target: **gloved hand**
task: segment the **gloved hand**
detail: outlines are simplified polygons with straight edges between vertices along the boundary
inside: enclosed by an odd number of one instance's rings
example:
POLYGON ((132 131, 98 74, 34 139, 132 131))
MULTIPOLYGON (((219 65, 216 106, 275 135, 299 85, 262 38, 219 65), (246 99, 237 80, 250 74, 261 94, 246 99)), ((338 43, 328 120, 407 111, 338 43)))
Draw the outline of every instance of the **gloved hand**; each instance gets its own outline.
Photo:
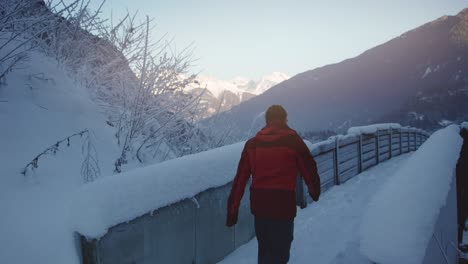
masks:
POLYGON ((226 222, 226 226, 229 227, 230 227, 236 224, 237 222, 238 214, 236 213, 228 213, 226 222))
POLYGON ((318 200, 319 202, 319 198, 320 194, 317 195, 312 193, 312 192, 309 191, 309 194, 313 201, 317 202, 318 200))

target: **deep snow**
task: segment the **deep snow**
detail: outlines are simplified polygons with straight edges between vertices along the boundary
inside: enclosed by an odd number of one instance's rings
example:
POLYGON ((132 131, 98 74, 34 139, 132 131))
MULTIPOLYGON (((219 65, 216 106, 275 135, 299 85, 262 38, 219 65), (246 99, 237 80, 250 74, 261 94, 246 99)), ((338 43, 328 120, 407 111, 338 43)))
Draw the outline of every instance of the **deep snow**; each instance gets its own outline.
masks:
POLYGON ((426 249, 433 232, 440 210, 445 205, 451 184, 454 179, 455 166, 459 156, 462 140, 459 134, 459 126, 452 125, 446 128, 436 131, 397 171, 384 187, 373 198, 363 217, 361 247, 361 252, 377 263, 389 263, 414 264, 423 262, 426 249))
MULTIPOLYGON (((72 204, 72 215, 71 220, 74 230, 90 238, 98 238, 104 235, 110 227, 128 221, 164 206, 172 204, 186 198, 190 198, 207 189, 224 185, 232 181, 236 173, 237 167, 245 142, 238 143, 167 161, 158 164, 136 169, 110 177, 103 178, 89 184, 84 185, 75 192, 72 204)), ((310 149, 321 146, 319 144, 314 144, 304 141, 310 149)))
MULTIPOLYGON (((114 138, 114 130, 106 124, 106 120, 97 105, 91 101, 87 91, 66 74, 53 60, 37 53, 32 53, 29 62, 7 76, 7 84, 0 85, 0 147, 0 213, 0 263, 79 263, 73 232, 78 230, 90 236, 99 237, 111 226, 184 198, 189 197, 207 188, 221 185, 230 181, 234 177, 243 142, 218 149, 113 176, 113 163, 120 153, 114 138), (59 140, 84 129, 89 129, 92 134, 92 140, 97 150, 102 177, 92 184, 85 184, 80 172, 82 139, 73 138, 70 147, 62 146, 55 156, 49 155, 39 160, 39 167, 25 177, 20 173, 24 166, 36 155, 59 140), (150 192, 157 194, 151 199, 144 195, 150 192), (189 179, 186 175, 198 175, 189 179)), ((359 252, 359 242, 356 238, 363 211, 370 197, 405 161, 405 155, 393 159, 367 171, 340 186, 335 186, 322 196, 321 200, 298 214, 291 263, 310 263, 311 257, 318 263, 347 263, 351 260, 360 261, 366 260, 359 252)), ((256 263, 256 242, 252 241, 228 257, 225 263, 256 263)), ((314 145, 307 143, 310 149, 318 147, 324 142, 314 145)))
POLYGON ((109 227, 128 221, 164 206, 171 204, 186 198, 190 198, 207 189, 224 185, 232 180, 236 173, 237 166, 244 144, 244 142, 231 145, 175 159, 101 179, 81 187, 76 193, 72 208, 72 219, 74 230, 90 238, 98 238, 104 235, 109 227))
POLYGON ((51 59, 37 53, 31 53, 29 61, 7 76, 7 84, 0 85, 0 213, 0 263, 78 263, 77 252, 72 238, 72 228, 69 222, 71 193, 84 183, 80 170, 83 157, 81 151, 82 141, 79 137, 71 139, 70 148, 63 144, 55 156, 49 155, 39 159, 38 168, 26 177, 21 174, 22 168, 38 154, 58 140, 88 128, 92 134, 92 141, 97 149, 102 177, 112 174, 114 161, 119 155, 112 128, 106 125, 105 118, 100 113, 98 106, 91 101, 86 89, 75 82, 51 59))
POLYGON ((371 134, 375 133, 379 130, 396 129, 401 129, 402 127, 400 124, 396 123, 384 123, 382 124, 375 124, 366 126, 352 127, 348 129, 347 134, 358 134, 356 135, 363 134, 371 134))

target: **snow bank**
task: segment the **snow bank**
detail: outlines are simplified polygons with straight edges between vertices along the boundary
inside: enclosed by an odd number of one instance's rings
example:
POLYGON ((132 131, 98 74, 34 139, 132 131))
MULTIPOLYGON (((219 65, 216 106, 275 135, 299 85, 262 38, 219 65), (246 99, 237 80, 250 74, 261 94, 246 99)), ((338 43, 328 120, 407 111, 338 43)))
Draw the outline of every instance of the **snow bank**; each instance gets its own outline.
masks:
POLYGON ((98 238, 103 236, 111 226, 128 221, 164 206, 172 204, 185 198, 189 198, 209 188, 221 186, 232 180, 236 173, 237 167, 244 144, 244 142, 172 160, 109 177, 102 178, 92 183, 84 185, 77 193, 72 208, 72 220, 75 230, 81 234, 91 238, 98 238))
POLYGON ((361 253, 373 261, 379 263, 421 263, 424 257, 426 248, 432 234, 440 209, 444 206, 450 187, 462 142, 458 126, 452 125, 433 134, 407 161, 373 198, 364 215, 361 227, 361 253))
MULTIPOLYGON (((0 263, 59 263, 76 264, 80 263, 73 239, 73 231, 68 220, 72 193, 83 184, 84 180, 80 173, 83 158, 82 151, 83 138, 76 137, 71 139, 70 146, 60 145, 57 155, 47 155, 38 160, 38 168, 24 176, 20 174, 25 165, 41 152, 59 140, 84 129, 89 129, 93 144, 98 154, 98 160, 102 175, 112 175, 114 161, 121 154, 114 136, 116 130, 106 124, 106 119, 99 107, 91 100, 87 89, 68 76, 66 71, 54 59, 32 50, 28 55, 28 60, 23 62, 20 67, 9 73, 4 84, 0 85, 0 203, 0 263), (44 243, 43 238, 47 238, 48 242, 44 243)), ((1 50, 0 57, 6 54, 1 50)))
POLYGON ((399 129, 403 127, 399 124, 395 123, 386 123, 384 124, 375 124, 366 126, 352 127, 348 129, 347 134, 357 134, 355 135, 364 134, 371 134, 375 133, 379 130, 395 129, 399 129))
POLYGON ((319 149, 330 144, 334 144, 335 142, 335 140, 332 140, 328 139, 323 141, 313 143, 307 140, 304 140, 305 143, 310 151, 313 152, 317 150, 315 149, 319 149))
MULTIPOLYGON (((72 208, 71 219, 75 231, 90 238, 99 238, 106 234, 108 228, 124 222, 132 220, 145 214, 187 198, 190 198, 207 189, 221 186, 233 180, 236 173, 239 160, 245 141, 235 144, 192 155, 186 156, 150 166, 103 178, 82 186, 75 194, 72 208)), ((305 141, 309 148, 314 146, 310 142, 305 141)))

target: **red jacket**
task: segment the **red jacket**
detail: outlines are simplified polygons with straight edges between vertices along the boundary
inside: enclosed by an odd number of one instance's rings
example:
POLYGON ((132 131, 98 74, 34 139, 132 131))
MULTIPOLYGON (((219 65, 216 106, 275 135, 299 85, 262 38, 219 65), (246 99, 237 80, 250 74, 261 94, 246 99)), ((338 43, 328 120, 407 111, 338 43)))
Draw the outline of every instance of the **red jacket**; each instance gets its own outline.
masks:
POLYGON ((293 219, 296 215, 296 196, 295 192, 296 178, 299 172, 304 179, 313 200, 318 201, 320 193, 320 182, 315 161, 306 145, 296 132, 285 125, 272 124, 265 127, 257 133, 255 137, 247 141, 244 147, 228 201, 227 226, 236 224, 239 205, 248 179, 252 174, 252 183, 250 189, 251 212, 257 217, 273 219, 293 219))

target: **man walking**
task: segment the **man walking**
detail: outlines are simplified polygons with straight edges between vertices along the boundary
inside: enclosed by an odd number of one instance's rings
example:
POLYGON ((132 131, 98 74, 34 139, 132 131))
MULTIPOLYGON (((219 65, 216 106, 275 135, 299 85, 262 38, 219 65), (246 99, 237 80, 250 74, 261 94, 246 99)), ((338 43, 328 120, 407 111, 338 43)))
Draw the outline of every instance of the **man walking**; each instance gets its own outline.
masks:
POLYGON ((295 191, 297 175, 299 171, 308 188, 309 193, 314 201, 318 201, 320 194, 320 179, 317 172, 316 163, 309 150, 298 134, 287 126, 287 112, 279 105, 273 105, 265 112, 266 126, 258 132, 256 136, 246 142, 241 157, 228 201, 226 226, 234 226, 237 222, 238 210, 248 178, 252 175, 252 183, 250 189, 251 212, 255 217, 255 230, 258 243, 258 264, 266 263, 271 264, 279 263, 283 264, 288 262, 291 243, 293 239, 294 219, 296 215, 296 196, 295 191))

